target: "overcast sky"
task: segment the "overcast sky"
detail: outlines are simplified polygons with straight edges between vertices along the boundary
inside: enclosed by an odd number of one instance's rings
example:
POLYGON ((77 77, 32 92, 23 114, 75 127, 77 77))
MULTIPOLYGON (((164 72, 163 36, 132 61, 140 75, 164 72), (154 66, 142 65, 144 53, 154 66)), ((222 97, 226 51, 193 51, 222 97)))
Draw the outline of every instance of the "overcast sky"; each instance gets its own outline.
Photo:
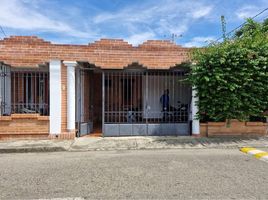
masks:
MULTIPOLYGON (((227 26, 227 32, 244 22, 245 18, 253 16, 268 7, 268 0, 0 0, 0 24, 7 35, 36 35, 54 43, 87 44, 101 38, 121 38, 136 46, 149 39, 170 39, 172 34, 182 35, 183 36, 176 38, 176 43, 184 46, 201 46, 206 45, 207 41, 213 40, 221 36, 221 29, 220 16, 225 15, 227 26)), ((268 10, 256 19, 260 21, 268 17, 268 10)), ((5 37, 0 31, 0 38, 5 37)))

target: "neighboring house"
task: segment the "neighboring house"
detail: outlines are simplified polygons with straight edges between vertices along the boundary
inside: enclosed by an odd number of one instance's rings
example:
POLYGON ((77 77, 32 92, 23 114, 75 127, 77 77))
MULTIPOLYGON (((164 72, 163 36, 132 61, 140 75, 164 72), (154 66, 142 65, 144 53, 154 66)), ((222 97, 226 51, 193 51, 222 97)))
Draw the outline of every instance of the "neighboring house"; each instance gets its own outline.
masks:
POLYGON ((195 116, 197 112, 195 92, 187 83, 181 80, 185 78, 187 70, 180 65, 188 60, 189 49, 174 44, 168 41, 150 40, 138 46, 134 47, 123 40, 105 39, 86 45, 71 45, 53 44, 33 36, 13 36, 0 41, 0 138, 64 138, 69 139, 88 134, 107 136, 156 135, 200 135, 200 129, 203 134, 208 132, 207 124, 200 125, 195 116), (163 108, 163 102, 159 99, 166 99, 167 108, 163 108), (168 89, 168 98, 160 98, 168 89))

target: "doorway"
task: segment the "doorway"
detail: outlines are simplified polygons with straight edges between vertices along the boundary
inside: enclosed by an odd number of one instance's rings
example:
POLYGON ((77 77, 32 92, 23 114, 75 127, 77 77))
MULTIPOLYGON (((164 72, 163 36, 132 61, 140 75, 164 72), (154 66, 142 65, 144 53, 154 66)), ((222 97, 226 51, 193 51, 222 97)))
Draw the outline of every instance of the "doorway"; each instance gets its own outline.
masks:
POLYGON ((102 136, 102 73, 94 69, 82 68, 77 68, 76 71, 76 124, 78 132, 78 136, 91 135, 98 136, 102 136))

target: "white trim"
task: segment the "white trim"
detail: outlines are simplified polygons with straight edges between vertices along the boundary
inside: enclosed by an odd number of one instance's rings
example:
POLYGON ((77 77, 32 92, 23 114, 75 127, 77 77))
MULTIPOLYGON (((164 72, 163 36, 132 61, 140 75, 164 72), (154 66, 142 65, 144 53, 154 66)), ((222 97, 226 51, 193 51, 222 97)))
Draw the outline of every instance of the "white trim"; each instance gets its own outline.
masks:
POLYGON ((77 64, 76 62, 72 61, 66 61, 62 62, 67 66, 67 129, 68 131, 72 131, 75 130, 75 67, 77 64))
POLYGON ((59 60, 50 60, 49 67, 49 71, 50 85, 49 83, 50 91, 50 108, 49 106, 50 112, 50 134, 60 134, 61 132, 61 84, 61 61, 59 60))
POLYGON ((84 115, 85 117, 84 110, 85 110, 84 105, 84 88, 85 80, 85 76, 83 73, 83 76, 81 77, 83 77, 81 81, 82 82, 81 85, 81 122, 84 122, 84 115))
POLYGON ((199 119, 196 119, 196 116, 198 112, 198 108, 197 104, 198 98, 196 92, 196 90, 193 86, 192 91, 192 100, 191 104, 192 118, 192 135, 199 135, 200 133, 200 124, 199 119))

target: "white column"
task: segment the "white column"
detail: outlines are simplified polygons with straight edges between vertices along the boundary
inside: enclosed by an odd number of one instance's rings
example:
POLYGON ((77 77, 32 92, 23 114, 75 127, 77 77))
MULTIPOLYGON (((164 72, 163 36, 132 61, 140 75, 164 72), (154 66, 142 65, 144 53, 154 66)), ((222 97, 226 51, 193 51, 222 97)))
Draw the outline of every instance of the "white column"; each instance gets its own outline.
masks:
POLYGON ((50 94, 50 104, 49 108, 50 112, 50 134, 60 134, 61 132, 61 61, 59 60, 51 60, 49 64, 49 74, 50 82, 49 86, 50 94))
POLYGON ((67 127, 68 131, 74 131, 75 129, 75 67, 77 64, 76 62, 72 61, 66 61, 62 62, 67 66, 67 127))
POLYGON ((192 101, 191 105, 192 115, 192 135, 195 136, 199 136, 200 132, 200 123, 198 119, 196 119, 196 116, 198 112, 198 108, 197 104, 198 98, 196 95, 196 91, 195 88, 192 88, 192 101))

